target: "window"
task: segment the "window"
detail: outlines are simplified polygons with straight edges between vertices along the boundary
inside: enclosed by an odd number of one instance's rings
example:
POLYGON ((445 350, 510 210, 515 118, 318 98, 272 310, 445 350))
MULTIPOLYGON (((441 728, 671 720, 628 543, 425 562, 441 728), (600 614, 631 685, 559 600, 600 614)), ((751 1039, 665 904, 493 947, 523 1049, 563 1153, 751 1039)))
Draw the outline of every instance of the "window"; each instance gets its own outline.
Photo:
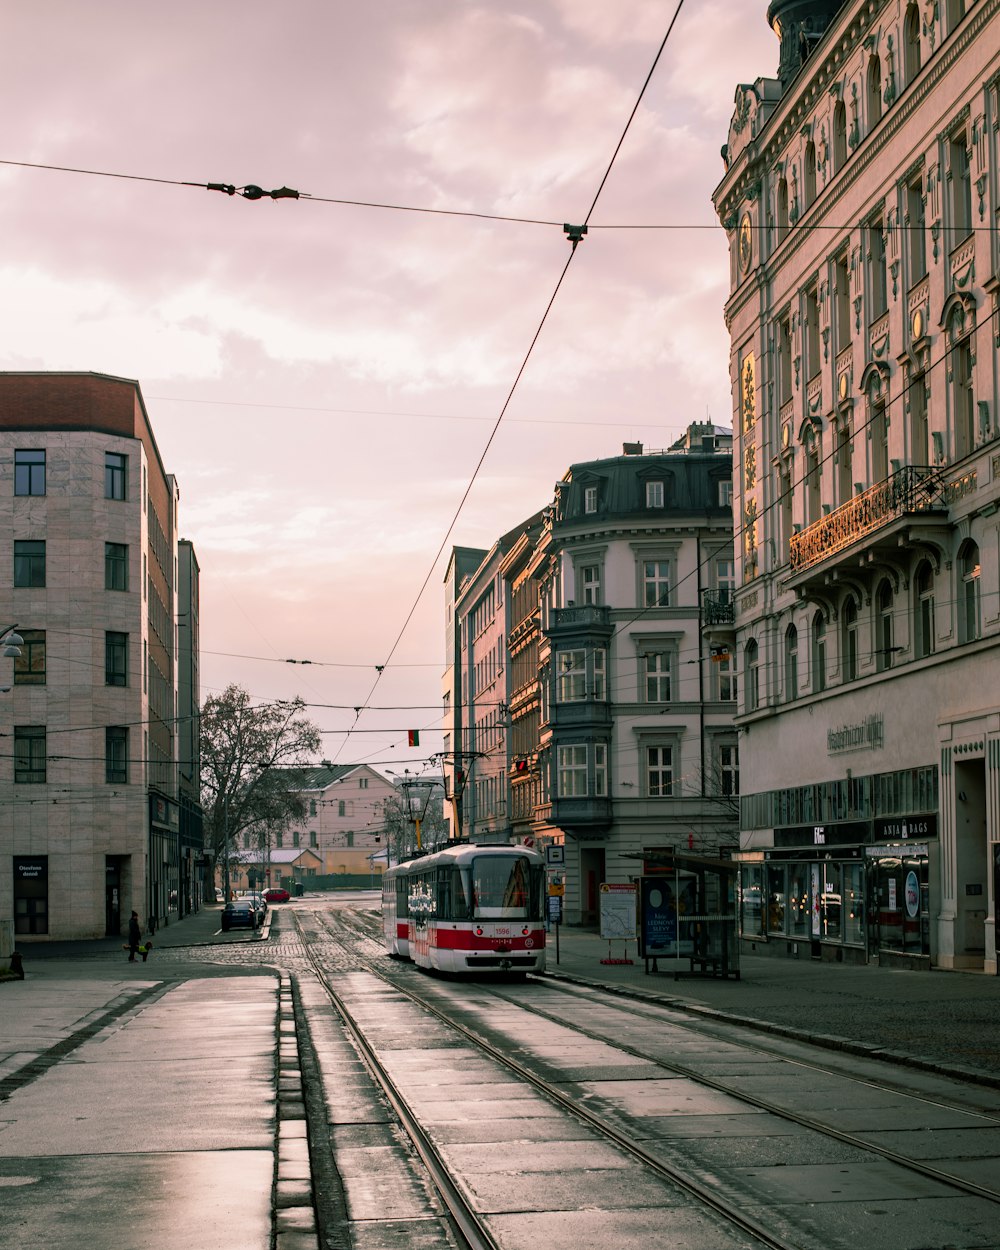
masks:
POLYGON ((870 320, 875 321, 888 310, 888 295, 886 265, 886 246, 883 220, 879 217, 868 224, 867 233, 869 268, 869 278, 870 320))
POLYGON ((760 705, 759 672, 759 650, 757 641, 752 639, 746 644, 744 652, 744 673, 746 693, 746 703, 747 711, 753 711, 758 709, 760 705))
POLYGON ((916 466, 927 466, 930 462, 930 445, 926 379, 923 373, 913 376, 910 380, 908 390, 910 434, 910 463, 916 466))
POLYGON ((798 633, 795 625, 789 625, 785 633, 784 646, 785 697, 790 700, 798 697, 798 633))
POLYGON ((128 634, 108 630, 105 635, 105 653, 106 685, 123 687, 128 685, 128 634))
POLYGON ((787 236, 789 224, 789 210, 788 187, 786 179, 780 178, 777 185, 776 194, 776 242, 779 243, 787 236))
POLYGON ((806 371, 809 381, 819 374, 821 367, 821 343, 820 339, 818 286, 814 284, 806 290, 804 304, 804 324, 806 371))
POLYGON ((740 792, 739 783, 739 765, 738 746, 734 744, 721 744, 718 749, 718 765, 720 793, 725 797, 731 797, 738 796, 740 792))
POLYGON ((46 587, 46 543, 42 540, 14 540, 14 570, 13 583, 15 587, 46 587))
POLYGON ((736 585, 735 572, 735 563, 734 559, 727 557, 716 559, 714 567, 715 584, 718 594, 718 602, 725 605, 732 604, 736 585))
POLYGON ((646 792, 648 797, 670 797, 673 792, 673 748, 669 746, 647 746, 645 750, 646 758, 646 792))
POLYGON ((845 682, 856 680, 858 673, 858 618, 857 605, 853 599, 849 599, 845 602, 842 612, 842 656, 843 678, 845 682))
POLYGON ((46 780, 46 728, 42 726, 14 726, 14 782, 20 784, 44 784, 46 780))
POLYGON ((338 800, 338 817, 346 817, 346 800, 338 800))
POLYGON ((106 499, 121 500, 126 499, 128 457, 124 454, 105 452, 105 495, 106 499))
POLYGON ((981 570, 979 550, 975 543, 969 542, 964 546, 960 555, 960 571, 962 579, 960 605, 960 641, 964 643, 974 641, 980 637, 981 629, 980 604, 980 580, 981 570))
POLYGON ((645 701, 649 703, 669 702, 671 698, 671 654, 664 652, 647 653, 643 658, 645 683, 645 701))
POLYGON ((881 118, 882 112, 881 62, 877 53, 873 53, 869 60, 867 72, 867 117, 868 131, 872 130, 881 118))
POLYGON ((106 782, 110 784, 127 784, 129 780, 128 770, 129 762, 128 741, 129 727, 109 726, 106 730, 106 753, 105 757, 106 773, 106 782))
POLYGON ((557 680, 557 703, 577 702, 589 699, 602 701, 606 699, 606 654, 604 648, 595 648, 589 651, 582 648, 557 652, 556 658, 557 680))
POLYGON ((646 508, 664 508, 664 481, 649 481, 645 483, 646 508))
POLYGON ((847 252, 837 256, 835 263, 835 286, 834 295, 835 303, 836 349, 838 353, 850 345, 852 340, 850 315, 851 309, 850 286, 850 273, 847 252))
POLYGON ((833 143, 833 164, 835 173, 841 171, 846 164, 848 155, 847 132, 847 116, 846 107, 843 101, 839 101, 835 106, 832 125, 833 143))
POLYGON ((803 169, 803 188, 804 204, 807 209, 816 199, 816 150, 815 143, 810 139, 807 143, 804 156, 803 169))
POLYGON ((369 779, 365 777, 359 778, 359 789, 367 789, 369 784, 369 779))
POLYGON ((733 485, 732 480, 728 479, 718 481, 718 501, 720 506, 725 507, 732 507, 733 485))
POLYGON ((906 247, 909 265, 909 275, 908 282, 911 287, 924 278, 927 273, 926 246, 926 223, 922 176, 918 175, 907 184, 905 190, 905 205, 906 247))
POLYGON ((736 701, 738 697, 738 681, 734 661, 731 653, 727 651, 715 664, 717 692, 717 698, 721 701, 736 701))
POLYGON ((300 848, 300 840, 301 836, 299 831, 294 831, 292 834, 292 844, 294 848, 300 848))
POLYGON ((792 341, 790 317, 786 316, 780 320, 778 327, 779 361, 779 405, 783 405, 793 397, 792 384, 792 341))
POLYGON ((607 774, 607 744, 599 743, 594 745, 594 796, 604 797, 608 795, 607 774))
POLYGON ((879 586, 876 598, 876 671, 886 671, 892 667, 892 660, 895 649, 893 645, 893 591, 889 582, 885 579, 879 586))
POLYGON ((870 427, 872 466, 872 481, 877 482, 885 480, 889 474, 889 462, 888 447, 889 431, 885 403, 881 400, 876 400, 872 405, 870 427))
MULTIPOLYGON (((314 831, 310 831, 310 847, 315 848, 318 846, 318 834, 314 831)), ((350 835, 347 836, 350 838, 350 835)))
POLYGON ((282 849, 284 842, 284 833, 278 830, 275 834, 275 849, 282 849))
POLYGON ((105 542, 105 590, 128 591, 128 546, 124 544, 105 542))
POLYGON ((643 562, 643 602, 645 606, 667 606, 670 596, 671 564, 668 560, 648 560, 643 562))
POLYGON ((849 501, 853 494, 853 441, 849 424, 845 421, 838 429, 836 435, 836 474, 838 497, 837 501, 840 506, 849 501))
POLYGON ((586 486, 584 492, 584 513, 589 514, 597 513, 598 508, 598 488, 595 486, 586 486))
POLYGON ((44 496, 46 492, 46 450, 14 450, 14 495, 19 496, 44 496))
POLYGON ((950 34, 965 15, 965 0, 946 0, 945 8, 947 21, 947 31, 950 34))
POLYGON ((815 433, 811 427, 805 433, 803 442, 805 481, 805 524, 810 525, 821 519, 821 465, 820 450, 815 433))
POLYGON ((903 34, 903 63, 905 84, 909 85, 916 77, 921 67, 920 18, 918 7, 916 3, 911 3, 906 9, 903 34))
POLYGON ((46 681, 46 632, 42 630, 31 630, 25 629, 20 632, 24 642, 20 648, 21 655, 14 660, 14 675, 13 680, 15 685, 44 685, 46 681))
POLYGON ((822 613, 817 612, 813 618, 812 631, 812 688, 815 693, 823 691, 826 687, 827 656, 826 651, 826 623, 822 613))
POLYGON ((601 566, 592 564, 579 567, 579 598, 585 604, 599 605, 602 601, 601 590, 601 566))
POLYGON ((949 139, 949 168, 948 173, 951 191, 951 211, 955 242, 962 240, 971 232, 973 226, 970 157, 968 139, 963 128, 949 139))
POLYGON ((588 793, 587 756, 587 745, 558 746, 558 797, 564 798, 575 797, 586 797, 588 793))
POLYGON ((957 459, 969 454, 975 449, 975 407, 973 393, 973 370, 971 336, 967 336, 952 346, 952 389, 955 429, 955 452, 957 459))
POLYGON ((932 654, 935 648, 934 605, 934 588, 933 571, 929 563, 925 561, 920 566, 917 572, 915 587, 916 600, 915 605, 915 650, 917 658, 923 658, 932 654))

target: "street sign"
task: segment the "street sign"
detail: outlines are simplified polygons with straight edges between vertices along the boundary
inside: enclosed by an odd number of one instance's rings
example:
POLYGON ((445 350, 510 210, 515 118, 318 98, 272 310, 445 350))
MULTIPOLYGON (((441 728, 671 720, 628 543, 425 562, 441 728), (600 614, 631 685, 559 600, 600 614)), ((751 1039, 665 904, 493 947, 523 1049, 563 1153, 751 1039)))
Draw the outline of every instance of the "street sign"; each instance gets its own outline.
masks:
POLYGON ((558 924, 562 922, 562 897, 558 895, 550 895, 548 901, 548 912, 549 922, 558 924))
POLYGON ((560 843, 555 845, 549 845, 545 847, 546 862, 549 866, 565 864, 565 847, 560 843))

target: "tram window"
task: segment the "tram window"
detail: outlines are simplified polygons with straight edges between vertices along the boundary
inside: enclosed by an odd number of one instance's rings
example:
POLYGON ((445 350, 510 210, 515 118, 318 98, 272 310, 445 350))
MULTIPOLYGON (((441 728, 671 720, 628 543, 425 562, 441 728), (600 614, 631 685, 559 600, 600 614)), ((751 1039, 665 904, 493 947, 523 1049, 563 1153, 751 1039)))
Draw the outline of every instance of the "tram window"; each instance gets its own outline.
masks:
POLYGON ((473 905, 476 916, 528 917, 528 864, 522 857, 508 856, 480 857, 473 860, 473 905))
POLYGON ((441 919, 453 919, 452 907, 451 886, 453 871, 449 868, 443 868, 438 870, 436 883, 437 893, 437 916, 441 919))
POLYGON ((452 887, 453 895, 453 919, 468 919, 471 914, 469 898, 470 888, 470 874, 468 868, 454 868, 453 873, 452 887))

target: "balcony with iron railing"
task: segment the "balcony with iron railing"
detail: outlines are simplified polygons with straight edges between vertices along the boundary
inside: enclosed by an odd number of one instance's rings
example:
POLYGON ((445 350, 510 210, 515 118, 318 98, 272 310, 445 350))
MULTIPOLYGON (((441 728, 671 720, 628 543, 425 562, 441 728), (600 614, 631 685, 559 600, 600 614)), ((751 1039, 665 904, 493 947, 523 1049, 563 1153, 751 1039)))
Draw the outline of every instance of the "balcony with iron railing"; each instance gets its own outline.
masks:
POLYGON ((790 542, 787 586, 793 589, 806 590, 811 582, 828 580, 837 568, 856 565, 862 557, 869 562, 876 556, 891 560, 903 549, 922 538, 932 543, 948 510, 941 493, 944 483, 939 471, 923 466, 905 466, 851 499, 832 512, 792 536, 790 542))
POLYGON ((735 601, 734 592, 730 589, 710 589, 702 591, 702 621, 704 626, 715 627, 735 626, 735 601))

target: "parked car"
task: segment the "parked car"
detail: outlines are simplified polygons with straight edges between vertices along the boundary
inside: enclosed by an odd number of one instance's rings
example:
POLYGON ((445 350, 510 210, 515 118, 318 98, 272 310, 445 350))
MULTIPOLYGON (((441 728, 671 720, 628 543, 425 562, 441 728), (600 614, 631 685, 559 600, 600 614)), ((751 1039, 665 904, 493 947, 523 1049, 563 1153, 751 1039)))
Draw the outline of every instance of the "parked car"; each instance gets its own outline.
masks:
POLYGON ((221 916, 221 927, 224 932, 236 927, 247 927, 255 930, 261 922, 261 914, 259 909, 250 898, 240 898, 225 904, 221 916))
POLYGON ((273 887, 265 890, 263 897, 268 904, 281 903, 286 902, 290 900, 290 895, 288 890, 282 887, 273 887))

